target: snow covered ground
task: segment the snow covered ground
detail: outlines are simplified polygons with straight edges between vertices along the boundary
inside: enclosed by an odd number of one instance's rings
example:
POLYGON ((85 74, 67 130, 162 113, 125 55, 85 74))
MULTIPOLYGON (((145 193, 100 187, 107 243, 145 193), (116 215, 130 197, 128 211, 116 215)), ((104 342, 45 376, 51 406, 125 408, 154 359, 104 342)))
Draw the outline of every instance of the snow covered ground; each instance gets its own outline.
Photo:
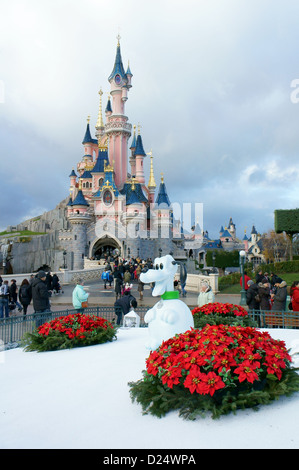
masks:
MULTIPOLYGON (((172 412, 160 419, 149 415, 142 415, 141 407, 130 400, 128 382, 140 379, 149 352, 144 345, 148 332, 146 328, 119 329, 117 341, 100 345, 63 351, 39 353, 25 352, 21 348, 0 352, 0 449, 178 449, 281 448, 285 449, 299 448, 299 393, 263 407, 257 412, 250 410, 243 411, 214 420, 208 417, 194 421, 186 421, 178 417, 178 412, 172 412)), ((285 341, 288 348, 299 348, 299 330, 270 329, 271 337, 285 341)))

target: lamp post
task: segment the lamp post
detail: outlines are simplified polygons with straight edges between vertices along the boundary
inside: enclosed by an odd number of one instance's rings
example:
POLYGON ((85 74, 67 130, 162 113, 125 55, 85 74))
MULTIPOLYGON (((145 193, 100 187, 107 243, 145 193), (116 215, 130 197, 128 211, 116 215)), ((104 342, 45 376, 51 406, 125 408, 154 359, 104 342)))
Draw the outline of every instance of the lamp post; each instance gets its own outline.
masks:
POLYGON ((215 265, 216 255, 214 251, 213 251, 212 255, 213 267, 213 274, 215 271, 215 265))
POLYGON ((66 269, 66 257, 67 253, 64 249, 63 254, 64 263, 63 268, 66 269))
POLYGON ((246 296, 245 283, 244 266, 246 254, 247 253, 243 250, 242 249, 239 253, 239 258, 240 270, 242 278, 242 283, 241 296, 240 305, 247 305, 246 302, 246 296))

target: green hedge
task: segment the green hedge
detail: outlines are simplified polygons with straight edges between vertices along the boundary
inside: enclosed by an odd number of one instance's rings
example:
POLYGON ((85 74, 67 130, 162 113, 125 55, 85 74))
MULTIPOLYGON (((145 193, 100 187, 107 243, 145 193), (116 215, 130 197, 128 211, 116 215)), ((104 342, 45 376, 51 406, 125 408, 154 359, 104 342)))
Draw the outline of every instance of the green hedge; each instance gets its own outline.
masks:
POLYGON ((299 260, 292 260, 294 261, 289 261, 279 262, 268 264, 264 264, 260 266, 260 271, 261 269, 264 274, 264 272, 268 272, 269 274, 272 272, 276 274, 299 272, 299 260))
POLYGON ((291 234, 299 233, 299 209, 292 209, 288 210, 274 210, 274 224, 276 233, 280 233, 284 232, 291 234))

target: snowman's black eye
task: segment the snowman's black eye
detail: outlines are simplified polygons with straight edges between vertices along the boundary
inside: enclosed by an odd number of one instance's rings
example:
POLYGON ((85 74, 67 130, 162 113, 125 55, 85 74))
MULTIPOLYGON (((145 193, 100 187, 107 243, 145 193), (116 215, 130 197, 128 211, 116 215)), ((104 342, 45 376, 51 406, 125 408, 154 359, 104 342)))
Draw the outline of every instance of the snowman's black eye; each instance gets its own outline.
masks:
POLYGON ((161 262, 160 267, 161 271, 163 268, 163 264, 161 262))
POLYGON ((157 263, 155 267, 156 267, 156 271, 157 270, 159 269, 159 265, 157 263))

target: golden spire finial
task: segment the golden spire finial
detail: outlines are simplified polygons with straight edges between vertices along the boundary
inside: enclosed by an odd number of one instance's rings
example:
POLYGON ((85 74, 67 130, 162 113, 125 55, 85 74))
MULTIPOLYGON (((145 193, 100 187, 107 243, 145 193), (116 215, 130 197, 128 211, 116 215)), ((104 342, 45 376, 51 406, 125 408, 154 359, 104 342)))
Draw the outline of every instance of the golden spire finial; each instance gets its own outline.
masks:
POLYGON ((87 120, 88 125, 90 122, 90 115, 88 115, 87 120))
POLYGON ((140 131, 141 127, 142 127, 140 123, 138 123, 138 135, 140 135, 140 131))
POLYGON ((161 174, 161 183, 164 183, 164 175, 162 171, 161 174))
POLYGON ((135 186, 135 181, 136 181, 135 177, 132 177, 131 185, 131 189, 134 191, 136 189, 135 186))
POLYGON ((98 93, 100 96, 100 101, 99 108, 98 119, 96 125, 96 129, 100 128, 102 127, 103 129, 104 125, 102 115, 102 98, 103 92, 101 88, 100 91, 98 93))
POLYGON ((117 45, 118 47, 120 45, 120 41, 121 37, 119 33, 117 36, 118 37, 116 37, 118 42, 117 45))
POLYGON ((149 153, 146 154, 149 155, 150 155, 151 162, 150 165, 150 175, 148 184, 148 188, 152 189, 156 188, 156 185, 154 177, 153 165, 153 161, 152 148, 149 153))

